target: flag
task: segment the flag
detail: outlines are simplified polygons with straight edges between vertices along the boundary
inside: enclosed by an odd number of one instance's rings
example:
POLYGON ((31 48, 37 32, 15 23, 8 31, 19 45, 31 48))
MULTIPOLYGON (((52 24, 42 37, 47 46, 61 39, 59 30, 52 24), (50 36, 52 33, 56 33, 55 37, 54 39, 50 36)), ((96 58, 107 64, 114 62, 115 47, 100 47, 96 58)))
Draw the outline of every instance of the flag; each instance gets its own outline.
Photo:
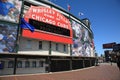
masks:
POLYGON ((81 12, 78 13, 79 16, 83 15, 85 15, 81 12))
POLYGON ((69 12, 71 8, 69 4, 67 6, 68 10, 69 12))
POLYGON ((21 18, 21 23, 20 27, 24 29, 28 29, 32 32, 34 32, 34 28, 35 30, 34 26, 33 26, 25 21, 24 18, 21 18))

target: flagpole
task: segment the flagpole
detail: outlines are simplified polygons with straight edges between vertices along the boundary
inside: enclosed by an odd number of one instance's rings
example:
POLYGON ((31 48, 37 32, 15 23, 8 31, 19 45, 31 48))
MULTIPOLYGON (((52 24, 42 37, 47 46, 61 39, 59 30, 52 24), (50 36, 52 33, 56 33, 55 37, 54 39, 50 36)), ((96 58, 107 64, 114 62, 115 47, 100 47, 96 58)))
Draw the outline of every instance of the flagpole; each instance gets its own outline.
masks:
POLYGON ((68 3, 67 6, 68 12, 70 12, 71 7, 68 3))
POLYGON ((17 47, 14 48, 14 52, 17 53, 18 53, 19 47, 19 43, 21 34, 21 30, 20 26, 21 22, 21 17, 23 16, 24 4, 24 0, 20 0, 22 1, 21 4, 21 9, 19 19, 18 27, 17 32, 16 42, 15 46, 17 47))

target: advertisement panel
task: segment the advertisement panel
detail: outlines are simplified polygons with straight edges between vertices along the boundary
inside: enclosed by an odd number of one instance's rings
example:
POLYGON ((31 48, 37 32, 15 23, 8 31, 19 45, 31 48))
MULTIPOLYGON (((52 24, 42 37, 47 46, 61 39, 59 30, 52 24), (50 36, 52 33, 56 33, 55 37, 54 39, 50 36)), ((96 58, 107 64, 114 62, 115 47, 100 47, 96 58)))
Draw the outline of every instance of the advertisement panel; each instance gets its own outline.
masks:
POLYGON ((0 20, 3 20, 17 23, 19 22, 19 18, 21 10, 22 2, 22 0, 21 1, 17 0, 0 0, 0 20))
POLYGON ((72 55, 75 56, 85 56, 90 57, 92 52, 94 51, 92 51, 94 47, 92 38, 91 38, 89 33, 88 30, 78 23, 72 20, 71 22, 72 22, 73 36, 73 40, 72 51, 72 55))
POLYGON ((0 53, 10 53, 15 52, 15 48, 17 35, 17 30, 18 26, 14 24, 15 25, 7 23, 1 23, 0 21, 0 53))
POLYGON ((57 42, 71 44, 73 43, 72 36, 72 30, 71 25, 69 19, 68 20, 65 16, 51 8, 40 6, 31 6, 28 11, 26 11, 25 15, 24 13, 24 18, 27 23, 35 27, 35 31, 33 32, 32 32, 28 29, 23 29, 22 36, 25 37, 37 39, 42 40, 52 41, 57 42))

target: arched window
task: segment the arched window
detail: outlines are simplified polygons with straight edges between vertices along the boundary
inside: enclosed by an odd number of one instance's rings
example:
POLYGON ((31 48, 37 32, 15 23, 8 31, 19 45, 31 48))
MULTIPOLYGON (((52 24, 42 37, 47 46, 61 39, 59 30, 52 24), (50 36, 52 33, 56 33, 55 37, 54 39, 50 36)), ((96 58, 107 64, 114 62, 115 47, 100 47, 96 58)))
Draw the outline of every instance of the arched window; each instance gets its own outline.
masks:
POLYGON ((39 61, 39 67, 43 67, 44 61, 39 61))
POLYGON ((18 61, 17 64, 17 68, 22 68, 22 61, 18 61))
POLYGON ((13 68, 14 66, 14 61, 9 61, 8 64, 8 68, 13 68))
POLYGON ((32 67, 35 68, 37 64, 36 65, 36 61, 32 61, 32 67))
POLYGON ((25 68, 29 68, 30 66, 30 62, 29 61, 25 61, 25 68))

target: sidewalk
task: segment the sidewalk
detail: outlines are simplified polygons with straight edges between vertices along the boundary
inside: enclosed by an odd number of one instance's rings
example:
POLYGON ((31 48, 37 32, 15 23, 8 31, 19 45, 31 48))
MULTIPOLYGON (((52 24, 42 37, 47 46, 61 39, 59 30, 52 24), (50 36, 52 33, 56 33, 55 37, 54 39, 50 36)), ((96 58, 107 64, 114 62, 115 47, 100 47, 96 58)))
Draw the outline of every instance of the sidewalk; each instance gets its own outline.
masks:
POLYGON ((98 66, 93 67, 89 68, 86 68, 78 70, 69 71, 61 72, 50 73, 44 74, 36 74, 28 75, 24 75, 20 76, 22 75, 10 76, 2 76, 1 75, 0 80, 120 80, 120 72, 115 63, 112 64, 112 67, 110 63, 102 63, 98 66))

